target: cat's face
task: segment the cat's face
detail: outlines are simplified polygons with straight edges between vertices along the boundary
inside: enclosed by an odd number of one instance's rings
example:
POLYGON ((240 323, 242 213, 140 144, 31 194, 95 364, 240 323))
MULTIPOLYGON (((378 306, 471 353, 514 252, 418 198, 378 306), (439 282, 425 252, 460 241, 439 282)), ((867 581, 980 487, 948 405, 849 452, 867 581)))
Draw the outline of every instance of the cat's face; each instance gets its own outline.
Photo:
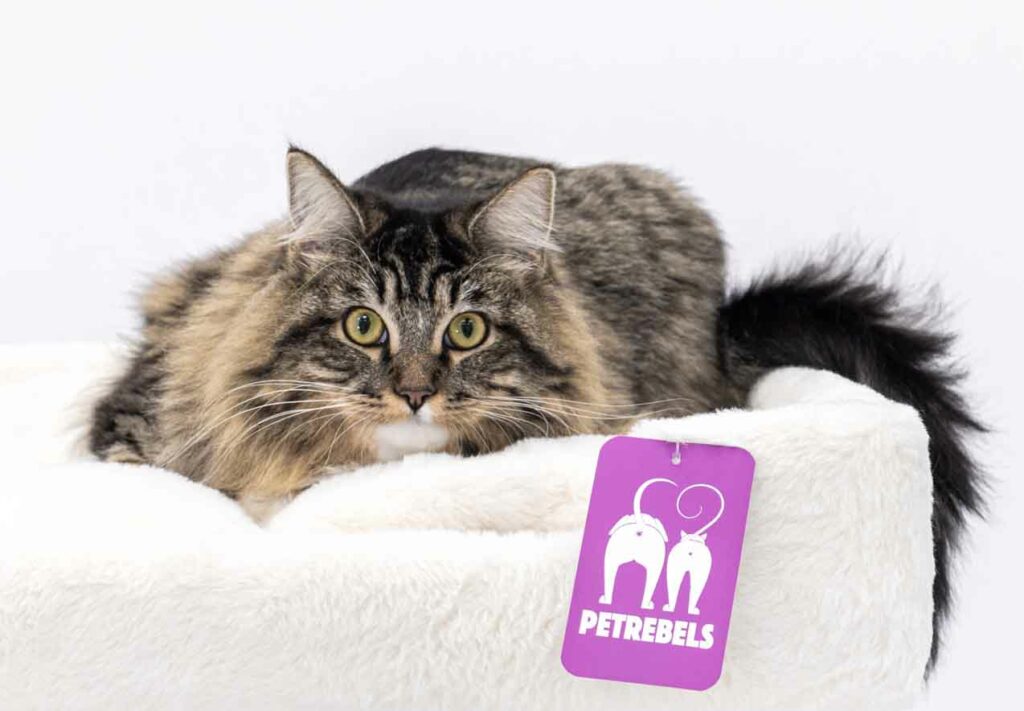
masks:
POLYGON ((346 190, 310 155, 293 151, 289 158, 294 232, 288 237, 282 269, 286 271, 289 294, 269 362, 250 378, 272 396, 289 398, 292 425, 303 424, 304 436, 336 443, 357 439, 383 459, 418 450, 488 451, 525 436, 568 433, 568 412, 554 403, 560 398, 581 398, 573 355, 565 349, 581 326, 565 307, 551 265, 554 174, 545 168, 530 171, 485 205, 437 215, 397 209, 378 198, 346 190))

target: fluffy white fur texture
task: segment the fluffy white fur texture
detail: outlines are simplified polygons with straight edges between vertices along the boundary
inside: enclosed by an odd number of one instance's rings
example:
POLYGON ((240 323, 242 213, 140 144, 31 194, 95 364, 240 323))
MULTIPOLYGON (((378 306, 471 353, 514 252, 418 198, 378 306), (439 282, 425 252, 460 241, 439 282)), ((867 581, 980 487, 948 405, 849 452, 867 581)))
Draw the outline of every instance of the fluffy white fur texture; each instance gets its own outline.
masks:
POLYGON ((751 409, 640 423, 634 435, 736 444, 754 453, 757 469, 724 676, 710 692, 699 693, 573 678, 560 667, 559 652, 586 504, 601 436, 523 442, 499 454, 470 459, 424 454, 325 480, 290 503, 263 529, 229 499, 168 471, 93 462, 70 448, 69 405, 110 367, 110 354, 100 347, 0 348, 0 378, 5 456, 0 482, 0 709, 534 709, 896 709, 910 706, 921 689, 930 636, 932 562, 930 526, 931 488, 925 432, 915 412, 829 373, 784 369, 765 377, 752 395, 751 409))

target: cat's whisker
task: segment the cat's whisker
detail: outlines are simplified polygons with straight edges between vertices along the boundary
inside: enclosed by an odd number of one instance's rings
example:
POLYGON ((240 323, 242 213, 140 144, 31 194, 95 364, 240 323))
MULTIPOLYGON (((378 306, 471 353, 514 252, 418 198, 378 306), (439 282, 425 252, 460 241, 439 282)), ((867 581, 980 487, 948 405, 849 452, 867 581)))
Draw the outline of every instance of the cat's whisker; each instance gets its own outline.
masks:
MULTIPOLYGON (((505 438, 510 441, 515 441, 516 438, 514 434, 510 434, 500 420, 491 420, 491 424, 499 429, 505 438)), ((519 434, 525 436, 525 432, 519 427, 519 434)))
MULTIPOLYGON (((549 406, 544 406, 526 401, 518 401, 514 407, 538 414, 546 419, 545 415, 549 415, 558 420, 569 432, 580 433, 579 428, 573 426, 566 422, 566 417, 576 420, 599 422, 613 422, 617 421, 626 422, 653 417, 665 413, 677 412, 674 408, 663 408, 635 413, 627 415, 599 414, 568 408, 557 408, 549 406)), ((501 402, 512 402, 502 398, 501 402)))
POLYGON ((241 384, 228 390, 225 394, 229 394, 244 389, 249 388, 260 387, 264 385, 283 385, 304 386, 319 389, 329 389, 333 391, 356 392, 355 388, 344 386, 334 383, 296 379, 275 378, 253 381, 241 384))
POLYGON ((592 414, 603 414, 604 411, 594 408, 587 408, 559 402, 555 401, 540 401, 524 398, 512 398, 485 396, 478 398, 480 401, 497 404, 502 404, 513 407, 536 408, 548 410, 556 410, 567 415, 579 413, 592 414))
MULTIPOLYGON (((325 411, 326 413, 307 419, 303 419, 298 422, 287 427, 285 432, 282 432, 280 436, 276 437, 270 446, 269 455, 273 457, 290 441, 288 435, 304 426, 310 426, 324 419, 324 424, 328 424, 332 418, 351 417, 354 412, 358 412, 358 404, 350 405, 342 407, 306 408, 292 414, 297 416, 316 412, 325 411)), ((294 421, 295 417, 287 417, 268 424, 249 435, 254 436, 257 432, 289 419, 294 421)), ((236 438, 233 445, 241 444, 243 439, 236 438)), ((262 446, 267 446, 265 442, 262 446)))
POLYGON ((215 421, 208 424, 189 438, 176 450, 169 455, 164 456, 167 462, 173 462, 206 437, 210 435, 216 428, 225 424, 238 415, 242 415, 249 411, 238 412, 239 408, 253 401, 270 394, 277 394, 291 391, 291 387, 269 393, 261 393, 250 397, 234 405, 219 415, 215 421))
POLYGON ((571 424, 566 418, 575 416, 571 413, 561 412, 557 412, 552 409, 538 406, 533 404, 521 402, 514 403, 502 402, 491 402, 488 407, 497 408, 503 407, 518 413, 531 413, 539 415, 547 422, 547 417, 550 416, 562 426, 568 432, 578 433, 578 429, 571 424))
MULTIPOLYGON (((678 397, 647 401, 641 401, 625 403, 620 403, 577 400, 553 396, 534 396, 525 395, 521 396, 506 396, 527 399, 543 401, 553 401, 607 408, 634 407, 639 406, 677 402, 694 402, 691 398, 678 397)), ((505 396, 492 396, 495 397, 507 397, 505 396)))
MULTIPOLYGON (((487 420, 492 420, 496 419, 500 416, 513 416, 523 414, 520 409, 502 406, 500 405, 496 406, 492 404, 488 406, 481 403, 477 405, 466 405, 459 408, 459 411, 477 415, 478 419, 487 420)), ((549 431, 549 424, 544 416, 545 432, 549 431)), ((536 427, 540 427, 535 423, 531 422, 536 427)), ((523 420, 528 422, 530 420, 523 420)))
MULTIPOLYGON (((177 450, 166 457, 167 462, 172 462, 179 458, 191 448, 212 434, 218 428, 226 425, 233 420, 253 412, 272 407, 286 406, 292 404, 317 403, 336 402, 343 405, 356 399, 342 397, 319 400, 313 399, 308 399, 285 401, 276 400, 256 406, 244 409, 239 411, 237 407, 265 396, 269 393, 260 393, 231 408, 214 422, 208 425, 191 437, 177 450)), ((296 392, 292 388, 275 391, 277 393, 296 392)))
MULTIPOLYGON (((283 413, 279 413, 260 419, 249 425, 243 430, 230 439, 225 446, 230 447, 237 447, 242 444, 247 440, 265 430, 287 420, 324 409, 331 406, 325 406, 325 408, 316 408, 305 410, 293 410, 283 413)), ((277 442, 279 446, 283 438, 277 442)))
MULTIPOLYGON (((325 452, 324 458, 320 467, 326 469, 330 464, 334 449, 343 431, 348 431, 338 429, 332 438, 330 443, 325 452)), ((325 421, 317 431, 314 437, 317 437, 326 425, 330 424, 337 418, 341 416, 341 413, 333 413, 325 419, 325 421)), ((366 418, 365 415, 361 420, 366 418)))
MULTIPOLYGON (((659 413, 676 411, 677 408, 666 407, 655 410, 640 410, 636 412, 619 414, 615 413, 605 413, 596 408, 581 408, 556 399, 550 399, 544 402, 537 401, 533 398, 527 398, 483 396, 477 399, 486 401, 511 403, 530 408, 542 408, 549 411, 555 410, 571 416, 594 420, 627 420, 648 417, 654 412, 659 413)), ((655 401, 648 403, 639 403, 630 407, 640 408, 648 405, 673 402, 678 399, 655 401)))
POLYGON ((528 420, 504 413, 500 413, 493 410, 485 414, 488 421, 497 426, 508 436, 508 432, 504 429, 503 422, 517 429, 521 435, 526 435, 525 424, 531 425, 540 432, 540 427, 535 423, 528 420))
POLYGON ((483 428, 480 424, 481 420, 472 419, 465 422, 471 428, 482 449, 487 449, 491 446, 493 439, 483 428))
POLYGON ((348 415, 352 415, 355 408, 348 408, 346 412, 329 413, 326 415, 322 415, 315 418, 304 424, 311 426, 315 423, 321 420, 325 420, 323 422, 312 435, 312 439, 315 440, 319 437, 320 433, 331 423, 331 418, 348 415))
POLYGON ((650 411, 645 411, 627 415, 611 415, 591 414, 583 412, 569 412, 564 414, 577 419, 598 422, 628 422, 652 417, 659 414, 677 412, 672 408, 662 408, 662 409, 650 411))
POLYGON ((502 396, 488 395, 483 397, 495 399, 522 401, 526 400, 549 403, 557 403, 575 406, 585 406, 596 410, 609 409, 620 409, 639 408, 654 405, 663 405, 675 403, 697 404, 692 398, 671 398, 658 400, 627 403, 602 403, 591 401, 584 401, 553 397, 527 396, 502 396))
POLYGON ((335 433, 325 455, 323 467, 329 466, 331 457, 332 457, 334 448, 343 436, 352 430, 365 424, 373 419, 373 413, 368 413, 360 417, 355 419, 349 424, 335 433))
MULTIPOLYGON (((487 419, 527 424, 533 426, 536 430, 542 434, 548 434, 550 430, 545 419, 545 428, 543 429, 534 421, 521 417, 517 417, 518 411, 507 408, 503 409, 491 407, 472 407, 467 409, 487 419)), ((519 424, 520 432, 525 435, 525 429, 519 424)), ((565 423, 566 429, 570 429, 567 423, 565 423)))
MULTIPOLYGON (((289 405, 315 403, 313 404, 330 403, 336 403, 343 404, 353 400, 350 398, 334 397, 336 398, 312 399, 307 398, 295 400, 275 400, 238 411, 233 412, 229 410, 230 415, 223 421, 226 422, 237 417, 268 408, 285 406, 289 405)), ((219 424, 224 423, 215 423, 208 428, 211 429, 219 424)), ((262 396, 258 395, 248 400, 257 399, 262 396)), ((295 392, 291 389, 279 392, 295 392)), ((208 432, 202 436, 206 436, 210 433, 208 432)))
POLYGON ((317 429, 312 435, 312 439, 316 440, 320 434, 331 422, 330 418, 339 416, 350 417, 361 417, 372 418, 378 408, 369 406, 365 403, 359 403, 361 404, 345 408, 337 413, 330 413, 313 418, 309 421, 301 425, 311 426, 317 422, 326 419, 317 429))
POLYGON ((256 434, 280 423, 300 416, 328 410, 340 410, 346 407, 347 403, 333 403, 312 408, 298 408, 282 413, 277 413, 257 421, 253 426, 259 427, 252 432, 248 432, 252 427, 247 429, 248 434, 243 435, 241 441, 252 435, 256 434))
POLYGON ((490 411, 498 410, 507 413, 511 412, 518 416, 521 415, 532 415, 539 416, 544 425, 542 435, 549 436, 558 429, 553 428, 549 417, 553 418, 566 432, 576 432, 575 428, 566 420, 558 414, 537 409, 524 408, 520 407, 508 407, 496 406, 492 403, 489 407, 490 411))

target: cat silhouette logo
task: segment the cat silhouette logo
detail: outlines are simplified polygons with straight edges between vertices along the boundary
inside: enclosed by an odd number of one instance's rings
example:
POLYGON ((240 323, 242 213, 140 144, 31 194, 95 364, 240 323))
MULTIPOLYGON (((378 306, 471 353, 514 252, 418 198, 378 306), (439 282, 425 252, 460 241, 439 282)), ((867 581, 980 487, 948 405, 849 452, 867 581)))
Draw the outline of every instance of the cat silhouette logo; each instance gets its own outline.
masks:
POLYGON ((680 532, 680 539, 673 547, 668 556, 668 566, 666 576, 668 599, 662 611, 674 612, 677 602, 678 595, 684 576, 689 575, 688 615, 700 615, 700 610, 697 605, 710 575, 712 564, 712 555, 706 543, 707 530, 716 523, 725 511, 725 500, 721 492, 715 487, 708 484, 693 484, 683 489, 676 501, 677 512, 685 519, 699 518, 703 513, 703 506, 693 516, 683 513, 680 507, 683 498, 688 491, 699 488, 705 488, 717 494, 720 504, 717 514, 707 523, 694 533, 680 532))
POLYGON ((754 470, 754 460, 744 449, 690 443, 682 447, 682 457, 673 458, 677 443, 617 436, 602 448, 595 477, 563 646, 561 663, 574 675, 703 690, 711 687, 721 674, 754 470))
POLYGON ((633 498, 633 513, 623 517, 611 528, 604 556, 604 591, 600 598, 600 604, 612 604, 614 583, 619 567, 629 562, 637 562, 644 570, 645 580, 641 605, 642 609, 653 609, 652 595, 656 584, 661 575, 665 559, 665 547, 668 539, 664 526, 659 520, 641 511, 641 498, 646 488, 655 483, 665 483, 675 485, 671 479, 655 478, 643 482, 637 489, 633 498))
MULTIPOLYGON (((603 605, 612 605, 614 584, 619 567, 627 563, 636 562, 644 569, 644 584, 641 608, 649 610, 654 608, 652 597, 666 560, 665 546, 668 540, 664 525, 656 518, 641 511, 641 499, 645 490, 652 484, 659 483, 675 484, 671 479, 655 478, 642 482, 633 496, 633 511, 617 521, 610 531, 604 555, 603 592, 598 601, 603 605)), ((718 489, 708 484, 692 484, 681 491, 675 502, 679 516, 688 519, 698 518, 703 512, 703 505, 694 515, 687 515, 679 508, 685 494, 696 488, 706 488, 716 493, 721 504, 714 518, 694 533, 679 532, 679 540, 668 554, 667 584, 668 601, 662 609, 667 612, 673 612, 677 603, 678 594, 685 575, 690 575, 688 612, 692 615, 700 615, 697 605, 710 574, 713 559, 706 543, 706 531, 723 515, 725 506, 724 498, 718 489)))

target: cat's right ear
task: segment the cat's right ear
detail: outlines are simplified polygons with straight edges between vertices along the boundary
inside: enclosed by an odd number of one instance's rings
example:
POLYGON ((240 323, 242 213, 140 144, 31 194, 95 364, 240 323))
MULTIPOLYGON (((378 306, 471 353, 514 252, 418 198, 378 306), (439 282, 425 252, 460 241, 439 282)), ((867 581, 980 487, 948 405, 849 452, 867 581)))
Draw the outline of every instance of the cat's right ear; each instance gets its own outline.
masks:
POLYGON ((292 230, 288 243, 297 247, 314 246, 333 237, 361 240, 365 235, 365 223, 353 197, 331 171, 312 155, 294 146, 287 152, 287 169, 289 208, 292 230))

